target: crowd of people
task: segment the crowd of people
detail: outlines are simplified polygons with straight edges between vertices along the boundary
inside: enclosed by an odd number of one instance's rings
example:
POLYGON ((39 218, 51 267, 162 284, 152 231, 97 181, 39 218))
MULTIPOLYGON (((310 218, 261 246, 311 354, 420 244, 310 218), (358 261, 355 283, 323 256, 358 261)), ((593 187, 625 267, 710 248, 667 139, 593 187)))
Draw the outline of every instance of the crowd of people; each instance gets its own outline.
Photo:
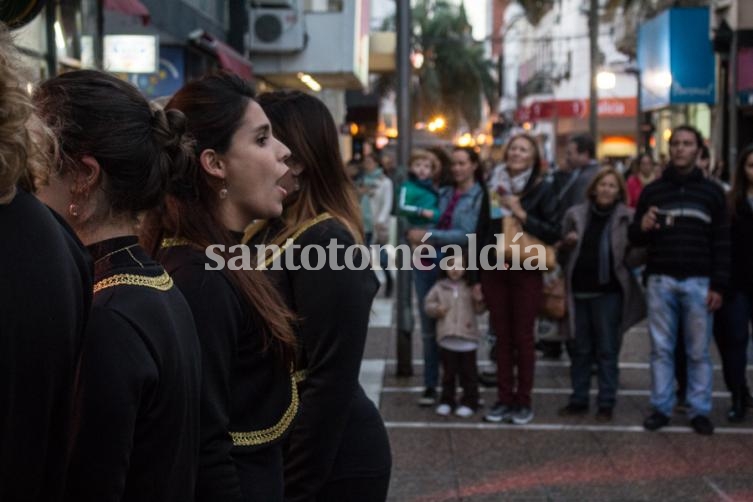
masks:
POLYGON ((644 428, 654 431, 668 424, 675 406, 686 410, 692 427, 701 435, 714 433, 710 418, 713 375, 710 351, 712 332, 721 356, 725 383, 733 399, 726 418, 731 422, 741 422, 752 402, 745 377, 752 312, 753 277, 749 257, 753 255, 753 159, 753 145, 742 152, 730 185, 719 179, 720 171, 710 169, 709 147, 698 130, 686 124, 673 129, 666 162, 657 161, 648 151, 636 156, 627 172, 597 160, 594 139, 583 133, 568 140, 562 167, 546 169, 536 140, 525 133, 513 135, 506 143, 502 162, 485 171, 476 150, 454 147, 446 164, 435 151, 413 150, 408 167, 409 177, 397 190, 395 214, 406 219, 406 241, 413 246, 426 243, 435 247, 440 263, 442 245, 460 244, 467 254, 445 270, 411 270, 418 303, 424 362, 424 390, 417 404, 435 407, 436 414, 469 418, 479 411, 477 353, 482 338, 473 313, 489 311, 489 329, 494 342, 489 355, 496 367, 497 400, 483 414, 484 421, 526 424, 534 418, 531 398, 537 349, 550 358, 560 358, 564 346, 569 356, 572 394, 558 415, 569 418, 589 414, 592 373, 598 377, 595 420, 612 421, 619 385, 619 356, 624 334, 646 318, 651 341, 652 413, 644 420, 644 428), (519 269, 499 245, 498 233, 520 232, 528 242, 543 244, 552 259, 547 271, 519 269), (489 263, 491 267, 461 272, 471 250, 489 254, 475 257, 474 264, 489 263), (556 323, 555 336, 535 336, 540 323, 556 323), (553 282, 563 289, 560 309, 551 310, 558 294, 553 282), (459 399, 455 392, 458 382, 464 391, 459 399))

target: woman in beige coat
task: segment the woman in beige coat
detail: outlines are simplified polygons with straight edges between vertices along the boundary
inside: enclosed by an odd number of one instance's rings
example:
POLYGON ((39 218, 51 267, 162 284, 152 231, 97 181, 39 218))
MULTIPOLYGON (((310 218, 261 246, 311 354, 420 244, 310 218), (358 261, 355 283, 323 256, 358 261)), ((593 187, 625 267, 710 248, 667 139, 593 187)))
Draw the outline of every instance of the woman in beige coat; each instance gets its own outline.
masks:
POLYGON ((632 326, 645 317, 645 300, 635 277, 630 271, 628 263, 629 245, 627 231, 633 217, 633 210, 626 206, 626 189, 621 176, 612 168, 606 168, 597 173, 587 190, 588 201, 573 207, 566 213, 563 224, 564 237, 561 249, 566 253, 565 272, 569 316, 563 324, 569 336, 569 350, 571 357, 571 376, 573 391, 568 405, 560 410, 560 416, 576 416, 588 413, 591 369, 594 360, 598 367, 597 421, 610 421, 615 404, 618 384, 618 360, 623 334, 632 326))

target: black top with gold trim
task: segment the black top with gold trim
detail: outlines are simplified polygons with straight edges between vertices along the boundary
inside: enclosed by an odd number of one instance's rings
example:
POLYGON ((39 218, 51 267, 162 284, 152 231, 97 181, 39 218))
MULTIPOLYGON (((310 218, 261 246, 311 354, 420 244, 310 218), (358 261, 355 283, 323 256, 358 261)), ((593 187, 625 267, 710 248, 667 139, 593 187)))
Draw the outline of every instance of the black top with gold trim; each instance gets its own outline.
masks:
POLYGON ((147 255, 139 245, 134 235, 106 240, 89 247, 95 266, 94 302, 84 342, 76 403, 77 426, 67 487, 67 501, 118 501, 161 502, 193 500, 198 459, 199 437, 200 349, 189 306, 164 269, 147 255))
POLYGON ((282 477, 281 440, 288 431, 298 411, 298 393, 290 371, 274 351, 264 347, 264 339, 251 309, 227 276, 225 270, 206 270, 205 265, 216 267, 216 263, 208 258, 203 250, 182 239, 164 239, 158 257, 183 292, 193 312, 202 349, 202 404, 201 427, 202 442, 196 501, 272 500, 282 496, 282 477))
MULTIPOLYGON (((298 375, 301 398, 301 412, 286 443, 285 456, 285 501, 290 502, 316 500, 326 483, 346 479, 388 476, 391 469, 391 454, 387 434, 380 414, 359 383, 359 372, 364 349, 372 303, 380 284, 370 266, 358 271, 347 266, 350 261, 357 266, 361 263, 362 251, 347 251, 357 244, 346 226, 325 212, 301 225, 293 235, 289 246, 273 241, 280 228, 274 221, 261 228, 250 228, 246 235, 250 246, 273 243, 280 246, 278 265, 268 262, 267 273, 293 311, 301 320, 296 332, 298 340, 298 375), (301 264, 302 250, 311 245, 325 248, 328 261, 331 253, 327 249, 333 239, 338 247, 331 252, 341 270, 336 270, 326 263, 318 270, 307 269, 301 264)), ((311 267, 317 267, 317 252, 308 252, 311 267)))
POLYGON ((83 334, 91 306, 92 271, 88 253, 62 219, 27 192, 19 188, 13 200, 0 206, 0 374, 0 501, 59 502, 63 496, 69 435, 72 427, 71 408, 74 392, 74 379, 83 334))

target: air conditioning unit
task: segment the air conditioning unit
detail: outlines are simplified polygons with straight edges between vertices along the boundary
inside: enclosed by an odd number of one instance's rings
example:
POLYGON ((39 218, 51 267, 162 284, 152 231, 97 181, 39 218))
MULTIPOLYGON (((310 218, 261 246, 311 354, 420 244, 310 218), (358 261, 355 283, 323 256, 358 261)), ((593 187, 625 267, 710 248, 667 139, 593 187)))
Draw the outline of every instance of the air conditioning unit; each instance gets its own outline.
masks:
POLYGON ((249 10, 249 31, 247 44, 250 53, 286 53, 302 51, 305 47, 306 37, 304 22, 304 14, 299 2, 295 4, 278 8, 270 6, 258 7, 251 6, 249 10))

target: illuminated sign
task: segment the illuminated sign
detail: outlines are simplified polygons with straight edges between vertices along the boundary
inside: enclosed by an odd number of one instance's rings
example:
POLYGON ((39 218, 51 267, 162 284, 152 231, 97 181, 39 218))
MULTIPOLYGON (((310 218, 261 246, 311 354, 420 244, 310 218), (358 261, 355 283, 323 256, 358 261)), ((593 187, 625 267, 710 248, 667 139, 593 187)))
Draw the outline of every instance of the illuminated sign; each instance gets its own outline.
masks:
POLYGON ((104 66, 107 71, 119 73, 155 73, 158 69, 159 50, 157 36, 151 35, 105 35, 104 40, 104 66))

